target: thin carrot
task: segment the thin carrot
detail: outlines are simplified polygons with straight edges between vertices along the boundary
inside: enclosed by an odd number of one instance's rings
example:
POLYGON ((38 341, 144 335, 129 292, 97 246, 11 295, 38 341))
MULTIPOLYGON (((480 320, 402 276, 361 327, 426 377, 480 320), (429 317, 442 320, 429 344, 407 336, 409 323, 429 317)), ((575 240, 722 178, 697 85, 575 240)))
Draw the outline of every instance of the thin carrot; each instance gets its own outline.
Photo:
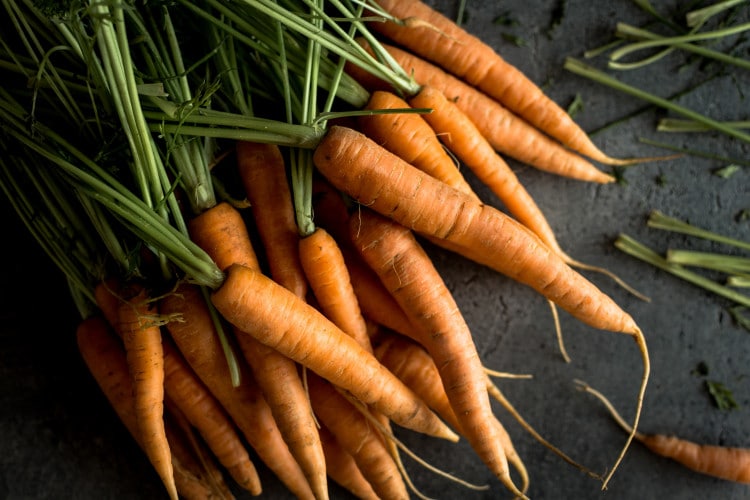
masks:
MULTIPOLYGON (((510 157, 544 171, 573 179, 601 183, 609 183, 615 181, 614 177, 600 170, 587 160, 544 134, 490 97, 426 61, 402 49, 383 43, 382 45, 388 52, 417 82, 421 87, 430 86, 442 92, 446 98, 454 102, 473 122, 493 148, 510 157)), ((387 84, 374 79, 370 74, 352 65, 347 67, 347 71, 367 88, 374 89, 388 89, 387 84)))
POLYGON ((510 478, 506 456, 502 448, 496 428, 491 422, 495 419, 486 389, 486 377, 469 328, 451 294, 431 261, 408 228, 364 208, 358 218, 352 218, 350 224, 352 240, 365 261, 372 267, 406 314, 415 328, 419 341, 429 352, 438 368, 442 382, 460 428, 479 457, 503 484, 516 495, 523 496, 510 478))
POLYGON ((271 277, 276 281, 300 297, 305 297, 307 286, 298 256, 298 243, 299 235, 282 153, 277 145, 238 141, 236 147, 238 168, 247 197, 250 202, 257 229, 265 251, 271 277))
POLYGON ((362 473, 352 455, 341 446, 328 428, 321 424, 319 429, 321 440, 325 455, 328 474, 335 482, 350 492, 357 498, 364 500, 376 500, 379 498, 373 489, 371 484, 367 480, 362 473))
POLYGON ((187 499, 200 500, 212 498, 232 500, 234 496, 228 486, 223 475, 211 451, 197 436, 187 417, 181 413, 178 407, 167 397, 165 401, 165 427, 171 450, 176 483, 179 475, 182 487, 178 486, 178 490, 181 496, 187 499))
MULTIPOLYGON (((361 131, 390 151, 421 170, 464 192, 473 193, 472 189, 461 174, 454 159, 447 154, 436 135, 436 130, 430 126, 428 117, 411 112, 402 113, 376 113, 360 116, 358 121, 361 131)), ((373 111, 384 110, 409 110, 412 106, 416 108, 422 106, 414 106, 392 93, 385 91, 374 91, 364 109, 373 111)))
POLYGON ((375 22, 368 25, 399 45, 424 58, 429 59, 468 83, 479 88, 530 123, 570 148, 596 161, 611 165, 624 165, 641 161, 637 159, 615 159, 603 153, 567 112, 551 99, 532 81, 516 67, 505 60, 491 47, 459 26, 455 22, 419 0, 378 0, 378 4, 401 22, 375 22))
POLYGON ((398 424, 429 435, 455 440, 455 434, 442 422, 410 391, 354 340, 343 332, 314 308, 263 275, 243 266, 233 265, 227 271, 227 279, 212 295, 212 301, 224 318, 242 331, 250 333, 263 343, 274 348, 351 393, 365 404, 372 406, 398 424))
POLYGON ((154 300, 150 300, 146 289, 133 283, 125 293, 124 300, 118 304, 116 329, 123 340, 129 369, 133 382, 134 405, 138 430, 142 437, 142 442, 150 461, 154 466, 172 498, 177 498, 168 443, 165 432, 163 414, 164 388, 164 359, 160 326, 154 300))
POLYGON ((351 454, 363 475, 368 481, 377 495, 385 499, 409 499, 406 486, 396 464, 391 456, 383 437, 354 406, 353 406, 326 380, 314 375, 309 376, 309 388, 312 405, 317 416, 336 438, 339 444, 351 454))
MULTIPOLYGON (((469 196, 434 179, 399 159, 359 133, 350 129, 331 127, 315 151, 314 160, 317 168, 334 186, 347 193, 360 204, 387 216, 419 233, 433 237, 433 241, 443 240, 450 246, 471 258, 531 287, 577 318, 593 327, 632 335, 644 361, 634 425, 636 429, 650 370, 650 363, 644 335, 634 320, 609 297, 572 269, 525 227, 492 207, 477 202, 469 196)), ((631 440, 631 435, 605 483, 619 464, 631 440)))
POLYGON ((260 479, 245 447, 235 429, 235 425, 214 397, 192 371, 169 339, 164 339, 165 389, 167 396, 204 439, 206 444, 239 486, 255 495, 259 495, 261 491, 260 479))
POLYGON ((346 192, 362 205, 383 214, 420 233, 443 240, 461 250, 466 249, 474 259, 535 289, 581 320, 597 328, 634 334, 640 331, 631 316, 624 312, 616 303, 587 280, 569 267, 532 233, 520 224, 493 207, 480 203, 468 196, 432 178, 380 147, 360 133, 346 128, 332 127, 317 148, 314 156, 317 168, 334 186, 346 192))
POLYGON ((310 287, 314 294, 320 309, 334 324, 357 341, 365 350, 372 352, 366 324, 361 312, 356 294, 353 289, 343 254, 337 242, 325 229, 317 227, 313 233, 301 239, 299 249, 301 263, 310 287))
MULTIPOLYGON (((100 316, 90 316, 80 322, 76 331, 77 346, 82 357, 90 372, 121 421, 141 448, 145 450, 138 428, 133 400, 133 385, 129 370, 123 345, 112 330, 108 322, 100 316)), ((179 494, 187 498, 197 498, 193 495, 212 490, 199 475, 194 472, 197 468, 193 466, 193 461, 179 454, 179 447, 170 442, 171 460, 174 464, 176 488, 179 494)))
MULTIPOLYGON (((294 362, 274 349, 259 342, 252 336, 241 331, 235 331, 235 337, 271 409, 280 431, 290 450, 304 472, 317 498, 327 498, 328 492, 326 476, 325 459, 305 389, 294 362)), ((191 237, 202 247, 223 271, 233 264, 241 264, 260 272, 260 267, 249 236, 246 225, 239 211, 227 203, 220 203, 192 219, 189 224, 191 237)))
MULTIPOLYGON (((679 437, 661 434, 645 434, 641 432, 635 432, 635 438, 650 450, 658 455, 669 458, 694 471, 725 480, 750 484, 750 449, 696 443, 679 437)), ((622 418, 608 399, 600 392, 581 381, 577 381, 578 388, 593 395, 603 403, 612 417, 620 427, 628 433, 632 433, 632 427, 622 418)))
POLYGON ((208 306, 199 288, 189 285, 182 285, 174 292, 165 296, 160 305, 162 313, 183 321, 172 320, 167 323, 167 327, 179 349, 188 363, 230 415, 259 457, 293 494, 301 498, 310 498, 314 497, 305 475, 291 453, 282 436, 272 412, 257 383, 245 363, 239 363, 241 372, 241 385, 232 387, 229 372, 208 306))
POLYGON ((560 247, 554 232, 542 211, 502 157, 498 155, 469 118, 455 103, 450 101, 437 89, 426 86, 409 101, 412 106, 432 109, 432 113, 426 114, 425 119, 447 146, 500 200, 514 217, 536 234, 545 244, 562 257, 565 262, 581 269, 596 271, 606 275, 639 298, 648 301, 648 298, 639 293, 617 276, 605 269, 580 262, 569 255, 560 247))

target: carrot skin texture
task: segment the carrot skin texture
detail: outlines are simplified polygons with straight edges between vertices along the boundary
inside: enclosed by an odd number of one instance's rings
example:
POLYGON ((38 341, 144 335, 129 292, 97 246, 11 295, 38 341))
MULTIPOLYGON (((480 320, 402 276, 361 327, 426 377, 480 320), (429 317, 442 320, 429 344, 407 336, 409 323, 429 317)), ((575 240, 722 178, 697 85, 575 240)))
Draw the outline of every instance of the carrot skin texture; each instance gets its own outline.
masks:
POLYGON ((309 379, 310 398, 317 416, 336 438, 339 444, 352 455, 359 468, 378 496, 385 499, 408 499, 409 496, 399 470, 391 456, 381 433, 350 403, 325 379, 312 375, 309 379))
POLYGON ((302 470, 291 454, 260 388, 245 363, 241 363, 241 384, 237 387, 232 386, 228 367, 207 306, 199 288, 184 284, 174 293, 168 295, 161 300, 161 310, 166 314, 180 314, 184 321, 169 321, 167 327, 179 349, 194 371, 224 407, 259 457, 293 494, 301 498, 315 498, 302 470))
POLYGON ((750 484, 750 450, 745 448, 726 447, 711 445, 702 445, 673 436, 657 435, 639 435, 638 439, 648 448, 655 453, 672 459, 692 470, 718 478, 731 481, 750 484))
POLYGON ((219 461, 241 487, 254 495, 259 495, 261 491, 260 479, 245 447, 235 430, 235 426, 221 406, 193 372, 173 345, 165 340, 164 346, 165 380, 166 395, 203 437, 205 442, 219 461))
POLYGON ((419 342, 430 354, 438 368, 442 384, 462 432, 482 461, 511 491, 516 489, 510 478, 507 460, 499 436, 486 387, 486 376, 474 344, 472 334, 451 294, 428 256, 409 229, 372 211, 363 209, 359 219, 352 219, 350 225, 352 239, 363 258, 375 271, 411 321, 419 338, 419 342))
POLYGON ((364 404, 371 405, 400 425, 430 435, 455 440, 456 435, 426 407, 422 402, 352 338, 343 332, 314 308, 263 275, 243 266, 233 265, 227 270, 227 279, 212 295, 213 303, 224 318, 242 331, 250 333, 263 343, 272 347, 338 386, 350 392, 364 404))
POLYGON ((251 205, 257 230, 264 247, 271 277, 303 299, 307 292, 307 286, 297 253, 299 235, 282 153, 277 145, 238 141, 236 145, 238 170, 248 199, 251 205))
POLYGON ((366 324, 361 312, 358 301, 353 289, 343 254, 336 241, 325 229, 318 227, 313 233, 301 239, 299 250, 301 264, 320 309, 329 319, 343 331, 354 339, 368 352, 372 352, 366 324))
MULTIPOLYGON (((449 100, 454 101, 464 113, 470 117, 485 138, 498 152, 546 172, 569 178, 588 182, 609 183, 615 181, 614 177, 600 170, 586 159, 547 136, 499 103, 480 91, 426 61, 392 45, 380 43, 398 63, 411 75, 420 86, 431 86, 441 91, 449 100)), ((388 84, 377 79, 360 68, 350 64, 347 69, 350 75, 370 90, 389 90, 388 84)))
MULTIPOLYGON (((91 316, 80 322, 75 333, 79 351, 90 372, 120 420, 141 448, 145 450, 138 430, 134 408, 132 382, 123 345, 111 329, 111 325, 100 316, 91 316)), ((191 468, 185 459, 180 456, 178 446, 170 440, 170 450, 172 458, 176 488, 179 494, 186 498, 200 498, 196 495, 210 492, 210 488, 194 473, 190 472, 191 468)), ((167 429, 168 440, 170 435, 167 429)))
POLYGON ((338 484, 353 494, 357 498, 363 500, 379 500, 371 485, 363 475, 352 455, 343 448, 336 440, 332 433, 326 427, 321 425, 319 430, 326 459, 327 469, 329 476, 338 484))
POLYGON ((539 129, 571 148, 597 161, 608 163, 611 159, 596 147, 585 132, 576 124, 567 112, 551 99, 534 83, 517 68, 506 61, 491 47, 459 26, 450 19, 419 0, 379 0, 378 4, 399 19, 413 18, 424 22, 404 26, 391 22, 368 24, 374 29, 393 41, 424 58, 430 59, 438 65, 486 93, 539 129))
MULTIPOLYGON (((250 335, 240 331, 234 331, 237 342, 257 381, 271 409, 280 431, 292 454, 300 465, 317 499, 326 499, 328 494, 324 455, 308 399, 295 363, 275 350, 259 342, 250 335)), ((244 220, 238 210, 226 203, 220 203, 190 221, 190 234, 223 271, 233 264, 240 264, 260 272, 260 266, 249 236, 244 220)))
POLYGON ((634 334, 640 331, 631 316, 622 310, 614 301, 581 275, 572 269, 525 227, 493 207, 485 205, 458 191, 426 175, 357 132, 346 128, 331 127, 315 151, 314 161, 319 171, 337 188, 346 192, 361 204, 388 217, 417 232, 444 241, 458 251, 468 250, 466 256, 531 287, 583 322, 600 329, 634 334))
POLYGON ((164 425, 164 358, 160 326, 156 322, 154 317, 157 313, 144 288, 133 285, 133 295, 118 304, 116 328, 122 338, 126 353, 126 358, 133 382, 134 405, 138 430, 142 437, 147 455, 162 479, 172 499, 177 497, 170 452, 164 425))
POLYGON ((503 203, 514 217, 531 230, 551 248, 562 255, 563 253, 558 244, 553 231, 542 212, 534 200, 505 161, 484 138, 470 119, 456 104, 450 101, 438 90, 431 87, 423 87, 421 91, 409 101, 414 107, 427 107, 434 110, 424 118, 442 139, 446 145, 503 203))
MULTIPOLYGON (((361 131, 370 138, 407 162, 450 185, 467 193, 474 193, 459 171, 453 159, 445 152, 434 130, 429 124, 427 117, 431 112, 423 116, 413 113, 402 113, 398 114, 376 114, 360 116, 358 120, 361 131)), ((374 91, 364 109, 369 110, 386 110, 411 109, 410 104, 391 92, 383 91, 374 91)))

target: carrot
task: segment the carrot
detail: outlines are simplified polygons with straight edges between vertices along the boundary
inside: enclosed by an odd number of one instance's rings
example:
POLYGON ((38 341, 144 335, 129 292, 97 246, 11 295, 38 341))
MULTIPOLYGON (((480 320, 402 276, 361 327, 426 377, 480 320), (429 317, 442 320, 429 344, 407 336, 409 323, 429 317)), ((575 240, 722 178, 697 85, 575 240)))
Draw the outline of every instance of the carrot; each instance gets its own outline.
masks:
POLYGON ((448 399, 466 438, 480 458, 504 485, 515 494, 523 496, 510 478, 506 456, 500 444, 496 427, 491 423, 494 419, 486 387, 486 377, 470 331, 449 291, 431 261, 409 229, 364 208, 359 218, 350 220, 351 237, 363 258, 375 271, 406 314, 414 327, 420 342, 429 352, 438 368, 448 399))
MULTIPOLYGON (((641 432, 635 432, 635 438, 656 454, 673 460, 694 471, 714 477, 730 481, 750 484, 750 449, 696 443, 676 436, 661 434, 645 434, 641 432)), ((621 417, 612 404, 603 394, 582 381, 577 381, 578 388, 593 395, 603 403, 616 423, 627 433, 633 433, 631 426, 621 417)))
POLYGON ((205 443, 198 439, 186 416, 182 414, 175 404, 167 397, 165 401, 165 427, 170 446, 175 473, 175 482, 179 477, 178 490, 181 496, 187 499, 201 500, 217 498, 230 500, 234 497, 212 455, 205 443))
POLYGON ((312 406, 317 416, 336 438, 337 442, 352 455, 360 470, 380 498, 395 499, 408 499, 409 497, 405 484, 398 468, 391 456, 382 436, 357 409, 353 406, 327 381, 312 374, 309 378, 309 389, 312 406))
MULTIPOLYGON (((363 133, 407 162, 450 185, 467 193, 474 193, 459 171, 455 162, 445 151, 429 122, 428 116, 424 117, 412 112, 402 113, 375 113, 359 117, 359 126, 363 133)), ((383 91, 374 91, 364 109, 369 110, 409 110, 411 105, 391 92, 383 91)))
MULTIPOLYGON (((109 323, 101 316, 90 316, 80 322, 76 331, 78 349, 87 367, 120 420, 141 448, 145 450, 143 440, 138 428, 133 400, 133 383, 130 375, 123 345, 111 329, 109 323)), ((186 498, 198 498, 200 493, 210 493, 212 489, 196 471, 193 458, 190 454, 184 455, 180 453, 180 448, 169 432, 165 431, 170 441, 171 460, 174 464, 175 486, 179 494, 186 498)))
POLYGON ((164 387, 164 360, 161 333, 154 302, 150 300, 146 289, 133 283, 126 292, 125 300, 118 304, 116 329, 123 341, 129 369, 133 382, 134 406, 138 431, 142 437, 142 442, 147 455, 160 476, 172 498, 177 498, 168 443, 165 433, 163 415, 164 387))
POLYGON ((303 472, 291 453, 281 434, 273 414, 256 381, 244 363, 240 363, 241 383, 237 388, 232 386, 228 368, 208 306, 201 291, 197 287, 182 284, 175 292, 164 297, 161 302, 161 311, 173 317, 181 317, 183 321, 169 320, 167 327, 179 349, 193 370, 227 411, 259 457, 293 494, 301 498, 314 498, 313 493, 303 472))
POLYGON ((224 318, 242 331, 250 333, 263 343, 274 348, 351 393, 364 404, 371 405, 400 425, 430 435, 455 440, 456 436, 410 391, 354 340, 343 332, 314 308, 263 275, 243 266, 233 265, 227 271, 227 279, 212 295, 213 303, 224 318))
POLYGON ((357 498, 364 500, 376 500, 379 498, 373 489, 371 484, 367 480, 362 473, 352 455, 341 446, 328 428, 322 425, 319 428, 321 441, 325 455, 326 461, 326 466, 329 476, 338 484, 349 491, 357 498))
POLYGON ((366 324, 361 312, 356 295, 352 287, 350 278, 343 254, 336 241, 325 229, 318 227, 313 233, 300 239, 299 251, 301 264, 321 311, 337 326, 344 332, 353 338, 367 351, 372 352, 366 324))
MULTIPOLYGON (((361 204, 437 241, 442 240, 468 257, 531 287, 580 320, 596 328, 629 334, 634 338, 641 353, 643 368, 634 425, 636 429, 650 370, 650 363, 644 335, 634 320, 609 297, 567 265, 532 233, 523 226, 493 207, 481 204, 467 195, 431 178, 385 150, 358 132, 345 128, 331 127, 316 149, 314 159, 317 168, 335 187, 347 193, 361 204)), ((618 460, 618 465, 631 440, 631 436, 618 460)))
MULTIPOLYGON (((609 183, 615 180, 613 176, 603 172, 585 159, 544 134, 490 97, 424 60, 394 46, 382 43, 383 48, 416 80, 420 87, 431 86, 442 92, 446 98, 454 102, 474 123, 484 137, 496 150, 510 157, 544 171, 573 179, 601 183, 609 183)), ((364 86, 371 89, 388 89, 388 85, 376 80, 362 69, 349 65, 346 70, 364 86)))
POLYGON ((597 328, 634 334, 640 331, 633 319, 614 302, 591 283, 568 266, 534 235, 523 226, 493 207, 485 205, 421 172, 357 132, 346 128, 331 127, 316 150, 314 158, 318 169, 334 186, 346 192, 361 204, 383 214, 420 233, 443 240, 461 250, 466 249, 474 259, 535 289, 581 320, 597 328))
MULTIPOLYGON (((270 407, 281 433, 295 458, 302 468, 317 498, 327 498, 328 492, 326 476, 325 459, 305 389, 294 362, 274 349, 259 342, 250 335, 236 330, 235 337, 270 407)), ((260 272, 260 268, 244 221, 239 211, 227 203, 220 203, 191 220, 189 226, 191 237, 203 248, 222 270, 233 264, 241 264, 260 272)))
POLYGON ((291 290, 299 297, 305 297, 307 286, 298 256, 298 230, 283 157, 280 149, 277 145, 238 141, 236 145, 238 168, 247 197, 250 202, 257 230, 264 247, 271 277, 283 286, 291 290))
POLYGON ((456 104, 450 101, 439 90, 426 86, 409 101, 412 106, 433 109, 432 113, 425 115, 425 119, 462 163, 466 165, 501 201, 513 216, 532 231, 551 249, 561 256, 566 263, 581 269, 597 271, 606 275, 634 295, 644 300, 648 299, 628 285, 616 275, 605 269, 583 263, 571 257, 561 248, 553 231, 543 213, 534 200, 502 157, 498 155, 469 118, 456 104))
POLYGON ((167 396, 204 439, 207 445, 216 457, 240 486, 254 495, 259 495, 261 491, 260 479, 243 443, 235 430, 235 425, 217 401, 193 372, 170 341, 166 338, 164 343, 165 389, 167 396))
POLYGON ((642 160, 612 158, 601 151, 575 122, 567 112, 551 99, 532 81, 517 68, 505 60, 491 47, 459 26, 455 22, 419 0, 377 0, 380 6, 401 22, 369 23, 371 27, 399 45, 423 58, 429 59, 438 65, 486 93, 536 127, 558 140, 566 146, 596 161, 611 165, 626 165, 642 160))

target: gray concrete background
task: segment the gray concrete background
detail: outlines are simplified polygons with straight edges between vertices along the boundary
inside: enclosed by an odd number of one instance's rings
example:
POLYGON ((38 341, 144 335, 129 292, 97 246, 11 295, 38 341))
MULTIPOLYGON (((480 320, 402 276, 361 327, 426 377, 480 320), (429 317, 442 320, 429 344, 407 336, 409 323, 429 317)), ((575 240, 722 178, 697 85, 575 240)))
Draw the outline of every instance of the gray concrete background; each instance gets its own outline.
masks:
MULTIPOLYGON (((662 251, 667 245, 719 251, 718 246, 645 228, 647 212, 656 209, 750 241, 750 221, 737 221, 736 215, 749 207, 746 168, 726 180, 711 173, 725 162, 689 157, 678 160, 635 166, 625 173, 626 185, 597 186, 557 178, 514 163, 520 177, 547 215, 563 247, 579 260, 607 267, 653 299, 648 303, 637 300, 602 276, 587 274, 634 316, 648 337, 653 371, 641 421, 642 431, 674 433, 699 442, 744 447, 750 446, 748 367, 750 334, 734 324, 726 311, 728 303, 618 252, 611 243, 623 231, 662 251), (706 378, 728 385, 740 407, 729 412, 716 409, 704 386, 706 378), (707 378, 692 372, 703 361, 710 368, 707 378)), ((0 499, 133 499, 162 497, 162 490, 148 464, 114 416, 78 358, 74 340, 75 315, 61 279, 15 225, 18 240, 6 240, 0 359, 0 499)), ((533 380, 502 380, 497 382, 521 413, 542 435, 581 463, 602 472, 611 466, 625 439, 595 399, 575 390, 573 380, 580 377, 604 392, 627 417, 631 416, 642 365, 633 341, 621 335, 595 331, 562 314, 562 326, 572 363, 564 363, 558 351, 547 304, 530 291, 476 265, 428 247, 476 335, 476 343, 486 365, 499 370, 533 374, 533 380)), ((500 2, 469 0, 467 28, 494 46, 565 107, 579 92, 585 104, 576 120, 587 130, 594 130, 644 106, 639 101, 589 82, 562 69, 563 59, 609 41, 617 19, 640 25, 648 18, 628 0, 591 1, 568 0, 562 22, 550 37, 546 33, 557 2, 549 0, 511 0, 500 2), (492 24, 494 18, 507 12, 519 25, 507 28, 492 24), (518 35, 526 44, 519 48, 504 40, 503 33, 518 35)), ((701 476, 653 455, 634 443, 607 491, 542 447, 497 406, 497 413, 505 423, 530 473, 532 498, 688 499, 701 498, 741 499, 750 497, 748 487, 701 476)), ((398 435, 416 452, 436 466, 472 482, 491 485, 488 492, 471 492, 430 473, 406 458, 407 467, 417 486, 429 497, 479 499, 508 497, 465 444, 449 445, 401 431, 398 435)), ((671 135, 656 133, 654 125, 663 112, 650 110, 594 136, 596 143, 613 156, 651 155, 664 152, 638 142, 644 137, 746 160, 748 146, 713 134, 671 135)), ((680 102, 719 119, 746 119, 748 76, 737 69, 681 98, 680 102)), ((617 75, 665 97, 704 79, 710 70, 694 65, 680 72, 686 58, 676 53, 647 69, 617 75)), ((289 497, 262 466, 266 498, 289 497)), ((456 1, 434 3, 450 16, 455 15, 456 1)), ((492 204, 496 201, 471 178, 476 189, 492 204)), ((667 14, 675 2, 653 2, 667 14)), ((348 498, 334 486, 333 498, 348 498)))

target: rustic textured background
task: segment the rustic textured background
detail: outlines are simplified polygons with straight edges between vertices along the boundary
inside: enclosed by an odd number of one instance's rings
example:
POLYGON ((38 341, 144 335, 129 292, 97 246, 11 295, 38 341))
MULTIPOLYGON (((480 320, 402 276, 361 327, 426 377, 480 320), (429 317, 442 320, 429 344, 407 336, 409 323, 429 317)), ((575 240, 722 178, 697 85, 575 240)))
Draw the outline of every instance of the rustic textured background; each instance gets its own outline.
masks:
MULTIPOLYGON (((748 368, 750 334, 734 324, 726 311, 727 303, 618 252, 611 241, 623 231, 661 250, 669 244, 698 249, 715 249, 719 247, 645 228, 646 215, 653 208, 750 241, 750 221, 737 220, 737 214, 749 207, 746 169, 727 179, 712 174, 723 162, 689 158, 638 166, 625 171, 625 184, 598 186, 560 179, 514 163, 519 175, 547 215, 563 247, 579 260, 607 267, 653 298, 650 304, 639 301, 602 276, 588 275, 634 315, 648 337, 653 370, 642 419, 642 430, 675 433, 700 442, 750 447, 748 368), (720 381, 731 389, 740 408, 730 411, 717 410, 704 386, 706 379, 720 381), (693 371, 703 361, 709 368, 708 376, 698 376, 693 371)), ((142 454, 122 428, 78 358, 74 340, 76 317, 62 280, 16 223, 6 234, 0 358, 0 499, 124 499, 161 498, 162 489, 142 454)), ((548 307, 540 297, 500 276, 428 246, 475 334, 477 346, 487 366, 500 370, 533 374, 534 380, 503 380, 498 383, 525 418, 545 437, 583 464, 601 472, 611 466, 625 438, 593 398, 575 390, 573 380, 580 377, 606 393, 629 419, 632 413, 641 367, 635 344, 625 336, 594 331, 563 315, 562 324, 571 364, 564 363, 557 349, 548 307)), ((638 25, 649 19, 629 1, 540 0, 468 1, 466 27, 489 42, 565 107, 580 93, 585 106, 576 119, 590 132, 645 106, 641 102, 587 81, 562 69, 564 59, 608 42, 618 19, 638 25), (508 15, 518 23, 508 28, 492 23, 497 16, 508 15), (559 26, 548 32, 560 5, 565 7, 559 26), (522 47, 508 42, 507 33, 519 37, 522 47)), ((707 498, 740 499, 750 495, 747 487, 708 478, 688 471, 634 444, 605 494, 598 483, 569 466, 532 439, 498 405, 497 412, 506 424, 530 472, 532 498, 707 498)), ((440 498, 505 498, 505 493, 464 444, 453 446, 399 431, 400 437, 426 460, 469 481, 491 485, 489 492, 473 492, 453 485, 405 459, 415 483, 428 496, 440 498)), ((714 135, 666 135, 655 132, 655 121, 664 113, 650 109, 594 135, 595 141, 614 157, 663 153, 638 141, 642 137, 746 159, 748 146, 714 135)), ((682 97, 680 102, 720 119, 743 119, 748 76, 737 70, 682 97)), ((686 57, 674 54, 648 69, 619 74, 620 78, 666 97, 706 78, 712 68, 693 65, 681 72, 686 57)), ((262 468, 266 498, 287 498, 277 481, 262 468)), ((453 18, 457 1, 433 3, 453 18)), ((496 201, 471 178, 476 189, 492 204, 496 201)), ((666 13, 675 2, 653 2, 666 13)), ((348 498, 334 486, 333 498, 348 498)))

